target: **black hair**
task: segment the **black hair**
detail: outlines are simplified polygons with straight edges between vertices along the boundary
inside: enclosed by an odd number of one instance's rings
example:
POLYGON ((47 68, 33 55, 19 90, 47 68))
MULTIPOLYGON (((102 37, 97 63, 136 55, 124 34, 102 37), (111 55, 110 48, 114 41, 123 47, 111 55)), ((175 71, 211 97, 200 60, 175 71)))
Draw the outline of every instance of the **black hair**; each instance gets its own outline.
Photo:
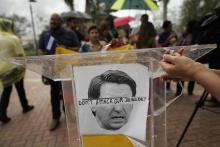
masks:
POLYGON ((148 22, 148 15, 147 14, 143 14, 141 17, 141 20, 145 21, 143 22, 148 22))
POLYGON ((87 32, 89 34, 91 30, 95 29, 98 30, 97 26, 93 25, 94 26, 90 26, 87 32))
POLYGON ((169 27, 171 25, 172 25, 171 21, 167 20, 163 22, 162 28, 165 29, 169 27))
POLYGON ((89 86, 88 94, 88 98, 91 99, 98 99, 100 96, 100 92, 101 86, 105 83, 111 83, 124 84, 128 84, 131 89, 132 93, 132 96, 135 96, 136 94, 136 84, 134 80, 128 75, 125 72, 117 70, 109 70, 97 76, 92 79, 89 86))

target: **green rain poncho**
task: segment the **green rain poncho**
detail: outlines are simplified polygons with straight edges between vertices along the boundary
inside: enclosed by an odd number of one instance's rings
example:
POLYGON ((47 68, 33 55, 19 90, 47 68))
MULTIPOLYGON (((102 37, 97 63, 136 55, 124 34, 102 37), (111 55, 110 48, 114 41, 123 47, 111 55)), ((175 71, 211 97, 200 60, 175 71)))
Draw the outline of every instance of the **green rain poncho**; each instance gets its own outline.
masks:
POLYGON ((9 86, 18 81, 22 78, 24 77, 25 70, 24 66, 19 65, 11 63, 6 59, 9 59, 11 57, 18 57, 24 56, 24 51, 21 45, 21 43, 18 37, 13 34, 12 30, 13 24, 11 20, 10 19, 2 18, 0 16, 0 86, 0 90, 2 86, 5 87, 9 86))

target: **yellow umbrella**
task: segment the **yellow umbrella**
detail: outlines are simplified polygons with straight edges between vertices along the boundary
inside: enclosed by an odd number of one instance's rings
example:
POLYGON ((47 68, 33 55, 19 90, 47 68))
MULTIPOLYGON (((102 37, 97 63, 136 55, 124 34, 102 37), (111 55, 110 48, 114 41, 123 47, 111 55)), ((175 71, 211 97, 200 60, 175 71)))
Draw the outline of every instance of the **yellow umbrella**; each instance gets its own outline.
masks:
POLYGON ((116 0, 118 1, 114 2, 111 8, 112 10, 116 10, 129 9, 129 10, 133 9, 144 10, 148 10, 152 11, 154 10, 158 10, 158 6, 151 0, 116 0))

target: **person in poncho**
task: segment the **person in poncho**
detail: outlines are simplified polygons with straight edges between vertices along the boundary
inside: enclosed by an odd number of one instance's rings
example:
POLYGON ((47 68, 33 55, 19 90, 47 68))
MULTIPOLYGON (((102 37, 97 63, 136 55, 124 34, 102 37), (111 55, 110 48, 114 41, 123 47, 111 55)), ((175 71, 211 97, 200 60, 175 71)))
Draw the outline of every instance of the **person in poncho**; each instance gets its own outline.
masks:
POLYGON ((3 88, 3 92, 1 93, 0 106, 0 120, 3 124, 7 123, 11 120, 7 115, 7 108, 9 104, 10 95, 12 91, 12 88, 13 84, 14 84, 18 93, 19 98, 23 109, 23 113, 25 113, 33 109, 34 108, 33 106, 28 104, 28 101, 26 97, 23 80, 24 78, 25 71, 25 67, 21 65, 14 64, 9 62, 9 58, 12 57, 22 57, 25 55, 19 39, 16 35, 13 34, 13 24, 12 20, 5 18, 0 18, 0 84, 1 82, 3 88))

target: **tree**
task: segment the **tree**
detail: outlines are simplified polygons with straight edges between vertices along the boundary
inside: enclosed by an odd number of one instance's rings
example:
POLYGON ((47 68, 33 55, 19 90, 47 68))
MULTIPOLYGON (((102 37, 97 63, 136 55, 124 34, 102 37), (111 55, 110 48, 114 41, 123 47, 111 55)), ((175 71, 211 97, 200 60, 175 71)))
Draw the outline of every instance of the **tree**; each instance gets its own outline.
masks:
POLYGON ((64 0, 64 1, 70 9, 72 11, 74 11, 74 0, 64 0))
POLYGON ((170 0, 152 0, 156 3, 162 1, 163 3, 163 19, 164 21, 167 20, 167 7, 170 0))
POLYGON ((95 17, 98 16, 100 8, 99 5, 100 7, 100 0, 89 0, 87 1, 90 6, 90 10, 89 10, 91 15, 92 15, 93 18, 97 18, 95 17))
POLYGON ((26 35, 28 32, 27 33, 28 29, 31 29, 31 25, 29 21, 28 21, 26 17, 20 16, 16 14, 9 15, 3 14, 2 13, 2 17, 4 17, 12 19, 14 23, 14 33, 20 37, 26 35))
POLYGON ((181 11, 181 21, 179 26, 179 30, 183 31, 185 27, 188 22, 188 21, 193 20, 197 20, 204 16, 208 13, 212 12, 214 8, 218 5, 219 1, 220 0, 185 0, 183 3, 183 5, 181 11))
POLYGON ((163 19, 164 21, 167 20, 167 6, 169 2, 169 0, 163 0, 163 19))
POLYGON ((16 14, 14 14, 10 17, 13 19, 15 25, 14 30, 15 34, 21 37, 22 36, 26 35, 27 33, 27 28, 31 28, 31 24, 30 23, 27 19, 26 17, 20 16, 16 14))
POLYGON ((109 9, 109 5, 110 1, 114 1, 112 0, 86 0, 86 13, 90 14, 94 19, 95 17, 95 21, 97 21, 97 20, 102 18, 104 14, 105 16, 106 14, 106 10, 109 9), (108 5, 105 4, 108 3, 108 5))
POLYGON ((102 1, 105 5, 105 8, 107 12, 113 11, 111 9, 111 7, 116 0, 100 0, 101 3, 102 1))

